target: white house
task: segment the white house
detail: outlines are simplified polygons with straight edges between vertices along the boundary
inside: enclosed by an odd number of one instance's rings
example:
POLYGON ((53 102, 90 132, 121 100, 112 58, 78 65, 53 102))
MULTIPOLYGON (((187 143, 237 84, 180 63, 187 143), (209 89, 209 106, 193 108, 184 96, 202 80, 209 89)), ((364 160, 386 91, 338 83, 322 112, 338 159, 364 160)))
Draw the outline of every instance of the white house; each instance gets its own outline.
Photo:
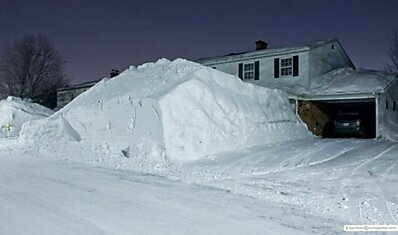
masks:
POLYGON ((100 81, 98 80, 94 80, 96 81, 90 81, 74 85, 61 88, 57 90, 57 106, 56 110, 60 109, 66 105, 79 95, 87 90, 100 81))
POLYGON ((398 98, 398 85, 396 76, 391 75, 376 71, 356 69, 346 52, 338 40, 334 38, 325 40, 316 41, 293 46, 268 48, 267 43, 260 41, 256 41, 256 50, 242 53, 235 53, 223 56, 199 59, 197 62, 239 77, 245 81, 268 87, 281 89, 288 93, 296 112, 301 102, 311 101, 333 119, 338 111, 342 109, 349 109, 360 111, 365 119, 370 120, 371 137, 380 137, 392 139, 398 139, 398 111, 396 105, 398 98))

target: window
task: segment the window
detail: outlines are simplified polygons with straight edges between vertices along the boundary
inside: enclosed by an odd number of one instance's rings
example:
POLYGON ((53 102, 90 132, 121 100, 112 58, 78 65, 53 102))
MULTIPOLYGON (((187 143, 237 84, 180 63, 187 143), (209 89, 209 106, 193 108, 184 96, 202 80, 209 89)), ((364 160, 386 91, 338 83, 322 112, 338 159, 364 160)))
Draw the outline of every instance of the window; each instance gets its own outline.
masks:
POLYGON ((393 111, 397 110, 396 109, 396 105, 395 101, 393 101, 392 108, 393 111))
POLYGON ((298 77, 299 75, 299 56, 297 55, 293 55, 292 57, 280 59, 281 58, 274 58, 274 78, 287 77, 293 76, 294 77, 298 77))
POLYGON ((239 63, 238 66, 238 77, 243 80, 259 80, 260 78, 260 63, 259 61, 255 61, 251 63, 239 63))
POLYGON ((281 77, 282 76, 288 76, 292 75, 293 68, 292 63, 292 58, 284 58, 286 59, 281 59, 280 70, 281 77))
POLYGON ((389 104, 387 98, 385 101, 386 110, 390 109, 389 108, 389 104))
POLYGON ((253 80, 254 78, 254 63, 247 63, 249 64, 244 64, 243 69, 243 79, 246 80, 253 80))

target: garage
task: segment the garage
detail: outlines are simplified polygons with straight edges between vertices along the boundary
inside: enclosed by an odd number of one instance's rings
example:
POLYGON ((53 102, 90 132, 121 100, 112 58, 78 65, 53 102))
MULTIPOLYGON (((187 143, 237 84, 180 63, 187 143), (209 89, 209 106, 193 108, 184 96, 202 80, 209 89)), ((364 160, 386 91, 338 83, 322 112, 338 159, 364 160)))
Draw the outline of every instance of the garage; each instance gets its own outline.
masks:
POLYGON ((326 138, 375 138, 377 125, 376 122, 376 105, 375 98, 367 98, 363 99, 342 99, 320 100, 298 100, 298 113, 303 121, 306 123, 310 131, 312 131, 314 135, 326 138))

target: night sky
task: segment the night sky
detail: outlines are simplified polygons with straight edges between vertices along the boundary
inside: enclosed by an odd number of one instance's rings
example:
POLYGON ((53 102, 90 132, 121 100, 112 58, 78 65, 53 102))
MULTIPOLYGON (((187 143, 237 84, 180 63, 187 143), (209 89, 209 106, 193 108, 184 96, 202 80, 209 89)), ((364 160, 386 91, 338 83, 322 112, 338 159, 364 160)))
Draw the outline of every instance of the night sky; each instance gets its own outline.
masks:
POLYGON ((163 1, 139 0, 124 1, 120 0, 107 1, 41 0, 0 0, 0 47, 3 48, 8 42, 28 34, 45 34, 67 62, 64 67, 72 83, 94 80, 107 76, 112 68, 123 70, 130 65, 137 65, 162 58, 174 59, 178 57, 194 59, 250 50, 255 48, 254 42, 261 39, 268 42, 270 46, 286 45, 334 37, 338 38, 357 67, 373 69, 381 69, 388 60, 387 51, 388 41, 394 28, 398 26, 398 0, 257 0, 200 0, 167 0, 163 1))

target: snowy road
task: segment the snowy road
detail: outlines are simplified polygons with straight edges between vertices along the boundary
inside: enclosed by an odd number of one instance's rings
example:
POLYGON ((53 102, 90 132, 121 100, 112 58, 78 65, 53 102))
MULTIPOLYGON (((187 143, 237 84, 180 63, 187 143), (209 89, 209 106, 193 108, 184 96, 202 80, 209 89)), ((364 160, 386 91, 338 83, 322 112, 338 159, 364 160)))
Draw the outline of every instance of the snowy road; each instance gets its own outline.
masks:
POLYGON ((207 187, 193 186, 170 180, 157 176, 140 174, 127 171, 99 168, 83 164, 7 155, 3 154, 0 158, 0 235, 32 234, 172 234, 263 234, 267 232, 287 234, 302 234, 298 230, 281 224, 269 218, 269 213, 282 216, 284 212, 279 209, 267 207, 260 201, 230 194, 226 192, 207 187))
MULTIPOLYGON (((101 155, 73 156, 71 147, 69 155, 66 148, 52 156, 33 154, 16 149, 4 148, 0 151, 0 234, 245 234, 341 234, 344 224, 398 224, 398 144, 384 141, 347 139, 343 140, 308 140, 271 144, 209 157, 203 160, 165 168, 153 168, 153 175, 135 172, 137 162, 132 159, 107 158, 101 155), (125 170, 114 170, 111 165, 125 168, 125 170)), ((75 155, 79 149, 73 149, 75 155)))

